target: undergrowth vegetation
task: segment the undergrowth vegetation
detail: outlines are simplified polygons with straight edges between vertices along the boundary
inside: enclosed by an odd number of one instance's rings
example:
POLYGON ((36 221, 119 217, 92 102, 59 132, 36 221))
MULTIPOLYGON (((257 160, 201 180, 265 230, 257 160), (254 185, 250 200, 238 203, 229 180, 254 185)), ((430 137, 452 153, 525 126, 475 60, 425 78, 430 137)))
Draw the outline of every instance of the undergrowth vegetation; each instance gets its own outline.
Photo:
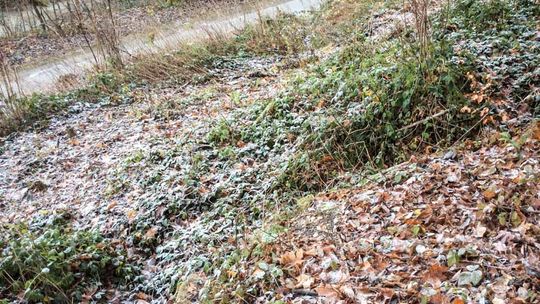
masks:
MULTIPOLYGON (((79 102, 98 102, 113 98, 129 99, 124 96, 129 93, 124 88, 144 87, 150 84, 164 86, 205 82, 214 77, 213 71, 230 58, 278 54, 295 56, 299 53, 308 51, 312 52, 317 48, 339 38, 347 37, 352 27, 344 26, 342 21, 334 27, 327 27, 321 19, 337 21, 341 18, 349 20, 353 17, 361 17, 375 2, 367 1, 360 5, 346 0, 339 10, 334 10, 330 16, 318 13, 311 17, 282 14, 275 18, 261 17, 259 21, 238 32, 233 37, 217 28, 207 32, 207 38, 197 42, 179 45, 174 51, 164 53, 136 55, 123 69, 111 69, 106 67, 89 75, 82 88, 69 92, 50 95, 37 94, 26 97, 16 97, 3 101, 7 105, 0 108, 0 136, 5 136, 11 133, 28 127, 37 122, 45 121, 49 115, 64 111, 67 106, 79 102)), ((329 12, 327 8, 322 12, 329 12)), ((366 18, 362 17, 357 22, 366 18)))
MULTIPOLYGON (((407 11, 394 11, 392 3, 334 0, 309 16, 282 15, 250 26, 233 37, 215 35, 202 44, 183 47, 176 52, 139 58, 120 73, 107 72, 97 76, 89 87, 61 97, 60 109, 79 99, 110 104, 127 103, 145 100, 143 91, 154 86, 173 87, 188 84, 202 84, 215 77, 222 66, 238 67, 247 58, 271 57, 291 65, 290 78, 274 97, 242 104, 240 95, 234 92, 229 94, 235 106, 233 110, 177 137, 157 139, 155 145, 145 151, 135 151, 108 174, 108 186, 104 194, 111 201, 126 199, 125 193, 137 193, 128 199, 135 210, 119 218, 115 237, 122 237, 138 256, 150 259, 161 270, 134 287, 134 291, 158 297, 176 293, 178 303, 279 302, 279 280, 286 272, 267 249, 286 230, 287 222, 297 211, 309 205, 316 192, 355 182, 354 178, 409 159, 414 154, 440 151, 478 133, 483 125, 503 121, 511 103, 524 103, 533 109, 538 106, 538 43, 535 33, 539 7, 529 0, 460 1, 435 13, 431 20, 421 20, 420 24, 433 24, 429 31, 398 23, 394 29, 388 20, 378 25, 377 18, 404 19, 413 24, 407 11)), ((124 255, 113 242, 93 233, 79 232, 68 226, 35 229, 11 227, 2 239, 4 250, 0 267, 0 279, 8 283, 0 293, 18 293, 22 290, 42 301, 56 290, 65 298, 77 298, 78 282, 101 282, 105 284, 126 276, 124 255), (37 258, 19 259, 34 254, 37 258)), ((165 121, 176 115, 177 108, 211 99, 205 94, 165 104, 152 115, 165 121)), ((45 97, 36 97, 24 109, 10 125, 37 119, 38 113, 56 111, 55 107, 36 108, 45 97)), ((0 127, 4 135, 13 127, 0 127)), ((141 117, 147 113, 134 113, 141 117)))
POLYGON ((374 167, 385 166, 404 159, 413 152, 429 146, 438 147, 451 144, 468 131, 474 122, 475 116, 461 114, 460 109, 471 104, 464 96, 462 89, 468 85, 463 73, 449 63, 450 51, 438 45, 434 47, 431 59, 422 63, 414 60, 419 48, 396 41, 392 41, 373 48, 366 41, 347 47, 327 61, 304 75, 298 76, 289 92, 276 101, 271 101, 264 111, 272 107, 272 112, 257 113, 265 117, 244 134, 244 141, 266 139, 257 132, 259 124, 268 125, 270 130, 284 134, 275 136, 284 140, 299 139, 300 153, 291 162, 284 178, 289 185, 306 189, 319 188, 334 174, 366 165, 374 167))
MULTIPOLYGON (((31 303, 45 302, 62 303, 70 303, 74 301, 83 301, 92 288, 121 284, 125 284, 132 280, 136 273, 136 268, 128 264, 126 252, 119 241, 114 242, 93 231, 80 231, 75 229, 68 224, 69 217, 65 214, 47 217, 43 220, 34 222, 29 225, 17 224, 1 227, 3 231, 0 235, 0 246, 3 250, 0 254, 0 297, 15 300, 14 295, 31 303)), ((100 295, 89 294, 97 299, 100 295)))
MULTIPOLYGON (((210 134, 223 134, 227 136, 210 136, 209 140, 219 147, 234 147, 238 142, 260 148, 255 155, 260 159, 271 159, 274 154, 284 153, 290 155, 286 162, 276 165, 279 174, 270 189, 283 193, 294 193, 291 197, 301 197, 311 192, 331 188, 358 169, 386 167, 405 160, 415 153, 439 151, 477 133, 483 125, 506 120, 516 105, 538 99, 538 41, 534 37, 538 8, 532 1, 460 1, 454 5, 443 9, 430 22, 433 26, 427 44, 419 43, 418 32, 410 28, 396 29, 397 33, 382 40, 374 40, 369 34, 370 29, 358 27, 346 45, 328 59, 313 65, 292 78, 289 87, 275 99, 262 101, 249 108, 240 110, 227 121, 218 123, 210 134)), ((234 251, 221 263, 215 281, 204 284, 210 288, 207 294, 211 299, 223 302, 273 298, 275 287, 265 288, 265 284, 274 284, 283 272, 270 252, 264 252, 265 242, 253 232, 251 241, 253 245, 234 251)), ((275 212, 268 220, 271 224, 262 230, 272 242, 276 242, 286 213, 275 212)), ((294 204, 287 195, 275 204, 288 204, 295 211, 302 203, 294 204)), ((195 284, 201 278, 187 277, 186 284, 195 284)), ((186 297, 185 286, 180 284, 179 293, 186 297)), ((211 276, 212 270, 203 272, 211 276)))
POLYGON ((37 94, 4 100, 0 100, 3 104, 0 107, 0 136, 4 137, 9 135, 16 131, 20 131, 32 126, 40 127, 46 125, 47 119, 54 115, 65 112, 69 107, 79 103, 97 103, 105 105, 115 105, 124 103, 133 102, 140 100, 140 94, 135 83, 125 81, 125 77, 120 74, 107 71, 101 71, 89 77, 89 84, 81 88, 68 92, 48 95, 44 94, 37 94))
POLYGON ((471 69, 471 83, 474 95, 468 96, 479 103, 488 99, 492 101, 511 100, 524 101, 534 108, 538 102, 538 87, 540 83, 540 59, 538 55, 540 44, 537 38, 537 33, 534 28, 537 20, 540 15, 540 8, 531 1, 526 0, 512 1, 492 0, 487 6, 483 6, 474 1, 460 1, 454 10, 463 12, 452 16, 447 20, 446 29, 438 33, 440 37, 447 36, 455 52, 453 62, 471 69))

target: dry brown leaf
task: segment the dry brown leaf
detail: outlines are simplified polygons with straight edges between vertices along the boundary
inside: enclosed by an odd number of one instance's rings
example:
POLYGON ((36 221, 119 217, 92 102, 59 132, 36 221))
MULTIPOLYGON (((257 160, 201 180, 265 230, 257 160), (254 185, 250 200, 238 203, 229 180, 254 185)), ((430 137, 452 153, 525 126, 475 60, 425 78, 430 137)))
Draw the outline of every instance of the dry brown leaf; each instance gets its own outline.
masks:
POLYGON ((448 269, 447 267, 442 265, 436 264, 432 265, 431 265, 429 269, 424 273, 422 277, 424 281, 425 282, 430 284, 435 287, 436 287, 440 286, 441 282, 447 279, 446 273, 448 269))
POLYGON ((109 211, 112 210, 116 205, 117 207, 117 203, 118 202, 114 201, 112 202, 107 206, 107 210, 109 211))
POLYGON ((334 245, 326 245, 328 246, 324 246, 322 249, 325 254, 328 254, 334 252, 336 248, 335 247, 334 245))
POLYGON ((149 239, 151 239, 155 237, 158 231, 158 227, 156 226, 155 226, 151 228, 145 233, 144 238, 149 239))
POLYGON ((135 220, 136 214, 137 216, 137 211, 133 210, 128 210, 126 213, 126 215, 131 222, 134 218, 135 220))
POLYGON ((532 207, 536 209, 540 209, 540 199, 536 198, 534 198, 533 200, 532 198, 531 205, 532 207))
POLYGON ((533 129, 532 136, 536 141, 540 141, 540 120, 538 121, 537 121, 533 129))
POLYGON ((494 191, 490 189, 483 191, 483 193, 482 193, 484 197, 488 200, 489 200, 493 199, 496 195, 495 191, 494 191))
POLYGON ((236 277, 237 273, 237 272, 230 270, 229 271, 228 269, 227 274, 229 278, 233 278, 236 277))
POLYGON ((280 257, 280 262, 282 265, 289 266, 298 267, 303 264, 303 261, 304 253, 303 249, 300 249, 295 252, 290 251, 284 254, 280 257))
POLYGON ((343 295, 352 300, 355 300, 355 294, 354 289, 349 286, 345 285, 339 288, 340 291, 343 295))
POLYGON ((380 291, 381 295, 387 300, 394 298, 395 292, 393 289, 389 288, 381 288, 380 291))
POLYGON ((244 141, 240 140, 237 142, 237 147, 240 148, 242 148, 246 146, 246 143, 244 141))
POLYGON ((471 108, 467 107, 469 106, 465 106, 461 108, 460 111, 462 113, 470 113, 472 112, 471 108))
POLYGON ((315 289, 315 290, 319 296, 330 298, 340 299, 339 298, 339 294, 334 288, 327 286, 320 286, 316 288, 315 289))
POLYGON ((450 303, 450 299, 446 296, 440 293, 438 293, 430 298, 430 303, 435 304, 448 304, 450 303))
POLYGON ((324 253, 320 247, 314 247, 304 252, 305 257, 306 256, 310 256, 312 257, 319 256, 323 256, 324 253))

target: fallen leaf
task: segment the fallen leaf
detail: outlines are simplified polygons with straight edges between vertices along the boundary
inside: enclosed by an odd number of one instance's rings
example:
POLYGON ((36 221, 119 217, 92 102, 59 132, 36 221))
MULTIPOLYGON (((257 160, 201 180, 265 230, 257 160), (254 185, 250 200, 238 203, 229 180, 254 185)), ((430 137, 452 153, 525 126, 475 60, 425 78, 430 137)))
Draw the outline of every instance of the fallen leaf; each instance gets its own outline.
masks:
POLYGON ((296 277, 297 283, 296 287, 298 288, 302 288, 307 289, 311 287, 314 282, 314 278, 306 274, 301 274, 300 276, 296 277))
POLYGON ((496 194, 493 190, 487 189, 489 190, 486 190, 482 193, 484 197, 488 200, 489 200, 495 197, 496 195, 496 194))
POLYGON ((303 264, 304 250, 300 249, 295 252, 288 252, 281 256, 280 258, 280 262, 282 265, 289 266, 298 267, 303 264))
POLYGON ((476 227, 476 229, 475 233, 476 237, 481 238, 482 238, 487 231, 487 228, 483 226, 480 226, 480 225, 476 227))
POLYGON ((458 286, 466 286, 468 285, 477 286, 482 279, 483 275, 481 271, 479 270, 474 270, 476 271, 466 272, 462 272, 458 277, 458 286))
POLYGON ((338 292, 334 289, 330 287, 322 286, 315 288, 315 290, 319 296, 338 299, 339 297, 339 296, 338 292))
POLYGON ((507 303, 506 300, 499 298, 494 298, 492 301, 493 304, 505 304, 507 303))
POLYGON ((263 279, 265 275, 265 271, 262 270, 258 268, 256 269, 255 269, 253 273, 253 277, 258 280, 263 279))
POLYGON ((345 286, 341 286, 339 290, 340 290, 340 292, 348 298, 352 300, 355 300, 355 294, 354 290, 350 286, 344 285, 345 286))
POLYGON ((155 226, 151 228, 145 233, 144 238, 149 239, 154 239, 157 233, 159 228, 156 226, 155 226))
POLYGON ((131 222, 134 218, 135 220, 136 214, 137 216, 137 211, 133 210, 128 210, 126 213, 126 215, 131 222))
POLYGON ((112 202, 107 206, 107 210, 109 211, 112 210, 116 205, 117 207, 117 203, 118 202, 114 201, 112 202))
POLYGON ((532 132, 533 137, 536 141, 540 141, 540 120, 538 120, 533 128, 533 132, 532 132))
POLYGON ((435 304, 446 304, 450 303, 450 301, 448 297, 440 293, 437 293, 437 294, 431 297, 430 299, 430 303, 435 304))
POLYGON ((448 267, 441 265, 437 264, 433 264, 429 268, 422 276, 423 281, 430 284, 435 287, 436 287, 440 286, 441 282, 447 279, 446 271, 447 272, 448 271, 448 267))

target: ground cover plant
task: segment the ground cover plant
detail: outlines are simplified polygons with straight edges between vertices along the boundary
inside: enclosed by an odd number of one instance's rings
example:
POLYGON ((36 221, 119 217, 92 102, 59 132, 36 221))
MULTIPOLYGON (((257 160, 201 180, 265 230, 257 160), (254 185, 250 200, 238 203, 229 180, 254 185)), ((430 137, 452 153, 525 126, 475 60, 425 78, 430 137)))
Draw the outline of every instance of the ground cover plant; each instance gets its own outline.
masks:
MULTIPOLYGON (((141 58, 118 74, 102 73, 95 84, 76 93, 75 98, 94 102, 66 105, 66 116, 51 116, 50 126, 10 136, 0 159, 0 169, 11 172, 0 185, 0 196, 6 203, 6 217, 27 222, 22 207, 53 211, 67 204, 77 215, 69 220, 82 229, 93 228, 96 232, 87 235, 70 226, 47 228, 60 245, 80 241, 109 261, 125 255, 120 248, 125 246, 128 264, 136 266, 126 284, 114 284, 114 278, 84 272, 85 282, 103 282, 95 294, 81 293, 95 301, 117 297, 102 291, 110 284, 124 301, 192 303, 286 303, 402 301, 428 303, 462 303, 468 301, 535 301, 538 263, 536 169, 538 161, 538 123, 535 119, 538 96, 538 40, 534 34, 538 10, 533 2, 508 0, 479 2, 463 0, 422 15, 428 8, 418 1, 407 4, 337 0, 325 4, 318 12, 299 16, 283 15, 257 23, 231 37, 214 35, 207 42, 159 56, 141 58)), ((52 287, 42 280, 36 291, 43 295, 52 287)), ((36 235, 18 232, 20 241, 33 240, 36 235)), ((63 286, 66 296, 78 296, 69 286, 63 286)))
MULTIPOLYGON (((274 99, 262 102, 242 111, 227 122, 220 121, 211 134, 224 135, 208 137, 218 146, 252 143, 263 150, 255 154, 262 159, 277 152, 293 154, 281 167, 279 179, 275 180, 272 189, 292 189, 295 197, 306 197, 310 192, 332 187, 356 168, 387 166, 407 159, 415 153, 440 149, 454 144, 477 133, 483 125, 492 122, 506 121, 517 113, 509 114, 507 109, 515 109, 522 99, 488 90, 476 79, 489 78, 490 86, 503 86, 511 82, 515 90, 536 96, 537 82, 534 65, 528 65, 538 51, 537 42, 530 34, 534 29, 535 6, 531 3, 496 2, 489 2, 488 10, 498 11, 501 4, 514 14, 491 16, 500 18, 497 23, 483 19, 473 25, 459 21, 472 11, 481 9, 478 3, 459 3, 439 15, 434 21, 433 33, 427 50, 427 58, 417 58, 422 46, 417 44, 412 31, 396 38, 380 42, 372 48, 372 42, 361 37, 321 64, 301 73, 286 92, 274 99), (513 78, 507 72, 506 66, 486 74, 485 60, 469 61, 476 56, 460 50, 460 46, 474 45, 471 38, 491 34, 494 27, 503 27, 509 24, 519 29, 512 38, 524 45, 522 52, 514 52, 515 64, 510 68, 521 69, 513 78), (521 75, 528 80, 521 81, 521 75)), ((275 299, 277 287, 267 289, 257 286, 257 282, 276 283, 286 272, 281 266, 301 260, 304 256, 283 256, 280 266, 270 249, 259 264, 257 257, 266 247, 266 242, 254 236, 255 245, 236 250, 221 265, 211 298, 226 302, 236 299, 275 299)), ((261 232, 270 235, 261 238, 279 243, 279 231, 283 231, 288 212, 274 214, 274 226, 267 227, 261 232)), ((189 286, 208 279, 212 272, 204 268, 204 275, 188 277, 187 283, 181 286, 179 293, 189 294, 189 286)), ((346 292, 324 289, 330 296, 346 292)), ((285 199, 276 204, 283 207, 292 202, 285 199)), ((311 199, 299 199, 298 204, 308 204, 311 199)), ((500 53, 513 52, 509 44, 500 53)), ((296 235, 293 242, 301 242, 302 236, 296 235)), ((296 296, 300 296, 305 292, 300 290, 296 296)), ((395 181, 403 178, 396 174, 395 181)), ((291 204, 293 210, 299 206, 291 204)))
POLYGON ((7 300, 23 300, 33 303, 45 302, 64 303, 87 300, 88 294, 92 297, 99 287, 127 283, 133 279, 136 273, 136 268, 130 266, 124 249, 118 241, 113 242, 94 231, 79 231, 74 229, 66 222, 69 218, 68 214, 51 215, 45 220, 37 221, 27 226, 20 224, 9 225, 3 224, 0 242, 2 249, 0 256, 0 295, 7 300))

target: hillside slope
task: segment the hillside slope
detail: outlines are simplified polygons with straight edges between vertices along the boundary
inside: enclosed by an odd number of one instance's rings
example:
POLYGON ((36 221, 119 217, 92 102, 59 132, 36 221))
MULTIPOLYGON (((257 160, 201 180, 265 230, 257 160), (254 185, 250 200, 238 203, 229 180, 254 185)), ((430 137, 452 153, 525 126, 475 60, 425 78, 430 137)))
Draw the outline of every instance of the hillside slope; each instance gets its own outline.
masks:
POLYGON ((539 160, 540 126, 537 122, 526 130, 517 130, 516 138, 510 139, 495 133, 489 140, 465 143, 460 149, 450 150, 446 154, 419 156, 379 174, 367 178, 358 186, 327 191, 299 200, 302 210, 286 222, 286 230, 273 245, 265 249, 266 257, 253 269, 254 273, 265 271, 264 263, 281 265, 285 270, 279 281, 284 298, 295 303, 315 303, 318 295, 333 303, 339 300, 356 303, 408 302, 441 303, 537 303, 540 283, 540 235, 539 160))
POLYGON ((381 1, 331 0, 316 12, 263 19, 231 36, 211 31, 207 40, 167 53, 134 58, 125 68, 97 72, 89 85, 69 93, 50 96, 37 95, 12 102, 13 107, 1 113, 3 137, 0 154, 0 302, 165 303, 539 303, 540 214, 539 163, 540 64, 539 5, 529 0, 458 1, 450 4, 415 1, 406 4, 381 1))

